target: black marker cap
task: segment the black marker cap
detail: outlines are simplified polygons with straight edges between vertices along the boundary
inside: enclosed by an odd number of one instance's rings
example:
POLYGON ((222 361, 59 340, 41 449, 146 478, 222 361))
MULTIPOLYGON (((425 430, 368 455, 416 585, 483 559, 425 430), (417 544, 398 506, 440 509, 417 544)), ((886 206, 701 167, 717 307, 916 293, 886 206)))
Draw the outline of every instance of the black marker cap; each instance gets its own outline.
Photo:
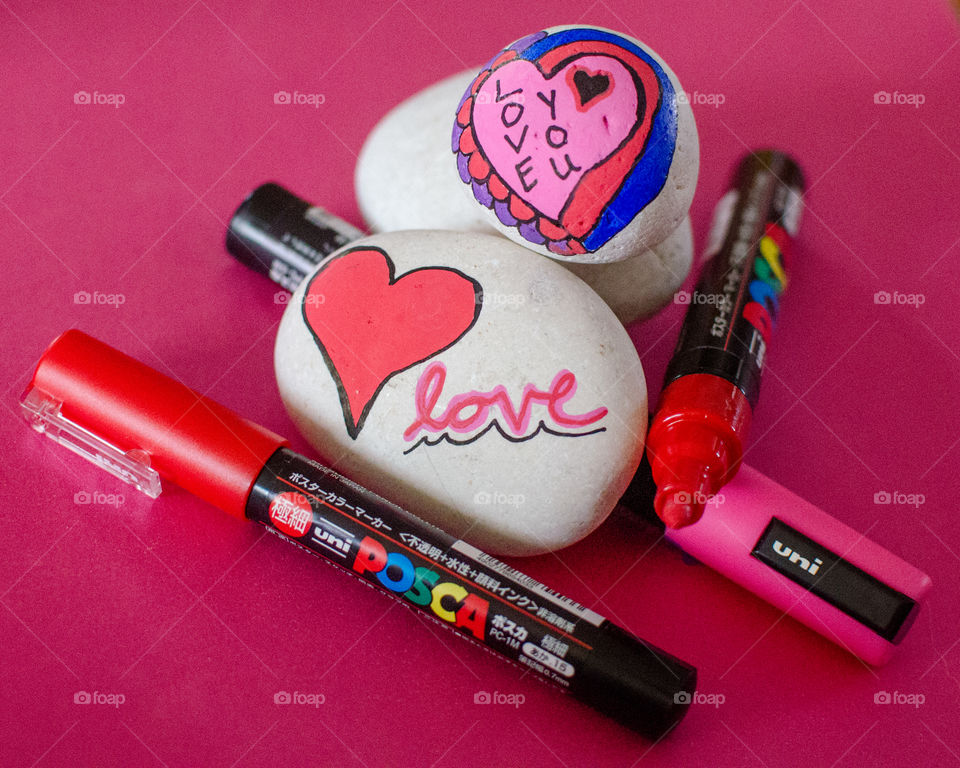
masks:
POLYGON ((685 715, 696 693, 697 671, 693 666, 644 641, 622 628, 607 621, 593 640, 592 666, 576 672, 572 690, 577 698, 649 738, 659 740, 676 726, 685 715))
POLYGON ((265 275, 289 291, 293 291, 302 280, 323 259, 344 245, 363 236, 362 232, 346 222, 302 199, 275 183, 267 182, 251 192, 235 212, 229 224, 226 239, 226 250, 245 265, 265 275))

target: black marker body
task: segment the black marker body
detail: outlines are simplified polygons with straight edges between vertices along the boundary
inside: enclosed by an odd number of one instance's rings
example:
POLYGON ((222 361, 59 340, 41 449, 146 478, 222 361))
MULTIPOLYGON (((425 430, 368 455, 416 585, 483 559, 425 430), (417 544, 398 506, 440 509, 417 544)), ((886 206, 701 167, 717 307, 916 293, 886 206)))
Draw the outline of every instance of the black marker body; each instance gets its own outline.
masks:
POLYGON ((664 735, 683 717, 696 687, 696 669, 637 638, 592 611, 559 594, 461 540, 456 539, 327 468, 284 448, 272 455, 252 488, 247 505, 246 516, 267 526, 270 530, 360 577, 365 583, 389 594, 463 636, 532 671, 608 716, 653 739, 664 735))
POLYGON ((752 408, 756 406, 768 338, 779 311, 779 297, 786 285, 786 249, 796 231, 804 182, 799 166, 787 155, 771 150, 752 153, 742 161, 737 170, 734 186, 717 207, 712 235, 716 240, 704 255, 708 259, 692 294, 675 351, 665 375, 664 388, 680 377, 692 374, 711 374, 726 379, 741 390, 752 408))

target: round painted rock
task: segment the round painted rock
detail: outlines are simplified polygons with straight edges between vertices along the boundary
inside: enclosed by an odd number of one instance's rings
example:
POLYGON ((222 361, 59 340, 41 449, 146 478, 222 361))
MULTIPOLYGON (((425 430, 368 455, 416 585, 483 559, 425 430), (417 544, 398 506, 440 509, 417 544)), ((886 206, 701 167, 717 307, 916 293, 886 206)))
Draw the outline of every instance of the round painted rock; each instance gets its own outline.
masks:
POLYGON ((321 263, 295 292, 281 322, 274 352, 279 391, 294 422, 323 458, 337 470, 427 520, 491 553, 527 556, 555 550, 579 540, 599 525, 614 507, 639 465, 648 414, 645 380, 637 352, 619 320, 587 285, 557 264, 495 235, 433 231, 406 231, 374 235, 343 248, 321 263))
POLYGON ((577 262, 597 263, 618 261, 654 247, 679 227, 691 205, 699 168, 698 140, 692 110, 675 75, 654 51, 631 37, 595 27, 554 27, 523 38, 504 49, 483 68, 462 95, 453 124, 452 151, 464 188, 493 226, 514 241, 544 255, 577 262))
MULTIPOLYGON (((366 140, 360 154, 355 174, 357 200, 365 220, 373 231, 381 232, 408 229, 439 229, 460 231, 497 232, 486 216, 487 211, 461 192, 463 184, 450 160, 449 138, 451 113, 467 86, 475 79, 477 67, 449 77, 412 96, 389 112, 376 126, 366 140)), ((692 259, 692 242, 687 217, 678 228, 657 245, 610 264, 581 264, 565 260, 558 261, 590 285, 625 324, 651 316, 668 302, 686 278, 692 259)))

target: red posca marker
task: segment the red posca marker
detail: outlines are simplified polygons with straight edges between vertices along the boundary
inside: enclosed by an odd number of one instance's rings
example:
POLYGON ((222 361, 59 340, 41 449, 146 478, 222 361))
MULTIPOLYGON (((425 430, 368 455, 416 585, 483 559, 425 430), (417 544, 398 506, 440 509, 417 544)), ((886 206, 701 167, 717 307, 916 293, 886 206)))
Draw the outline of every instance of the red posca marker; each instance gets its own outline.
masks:
POLYGON ((791 239, 796 234, 802 205, 803 177, 798 165, 784 153, 768 150, 753 153, 740 162, 733 186, 718 203, 700 278, 692 295, 675 351, 667 370, 663 389, 649 433, 647 451, 657 489, 654 510, 667 526, 677 528, 694 523, 701 517, 706 501, 737 473, 757 398, 768 341, 779 311, 779 298, 787 283, 786 271, 791 239))
POLYGON ((79 331, 71 330, 58 337, 43 354, 21 403, 25 418, 36 429, 156 499, 162 477, 237 517, 256 520, 273 533, 321 557, 467 638, 527 669, 603 713, 650 738, 660 738, 680 721, 690 704, 697 680, 694 667, 639 639, 590 610, 319 464, 288 449, 283 439, 145 365, 79 331))

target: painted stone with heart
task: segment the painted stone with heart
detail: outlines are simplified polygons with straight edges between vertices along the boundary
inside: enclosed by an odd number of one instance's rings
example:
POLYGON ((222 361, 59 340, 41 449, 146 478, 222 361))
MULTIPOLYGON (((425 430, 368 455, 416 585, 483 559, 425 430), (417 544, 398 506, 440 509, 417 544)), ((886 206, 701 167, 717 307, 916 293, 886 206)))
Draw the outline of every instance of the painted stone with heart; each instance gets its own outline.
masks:
MULTIPOLYGON (((378 123, 364 143, 355 172, 357 201, 365 220, 372 230, 380 232, 408 229, 445 229, 461 231, 496 232, 486 209, 460 190, 464 185, 450 156, 450 117, 479 68, 474 68, 446 78, 399 104, 378 123)), ((566 260, 557 260, 587 282, 610 305, 624 324, 651 316, 670 301, 688 274, 693 254, 688 218, 661 242, 647 250, 641 250, 623 260, 608 264, 581 264, 566 260)))
POLYGON ((334 253, 303 281, 285 311, 276 340, 275 365, 281 397, 301 432, 334 468, 440 527, 490 552, 512 555, 536 554, 565 547, 591 532, 610 513, 635 472, 641 458, 647 413, 646 381, 634 345, 610 309, 581 281, 557 264, 496 235, 434 231, 403 231, 370 236, 334 253))
POLYGON ((676 77, 655 53, 633 38, 595 27, 556 27, 528 36, 507 47, 484 67, 467 88, 456 111, 452 137, 452 151, 465 190, 485 212, 490 223, 508 237, 540 253, 576 262, 599 263, 618 261, 659 244, 680 226, 692 201, 699 168, 699 148, 693 115, 676 77))

